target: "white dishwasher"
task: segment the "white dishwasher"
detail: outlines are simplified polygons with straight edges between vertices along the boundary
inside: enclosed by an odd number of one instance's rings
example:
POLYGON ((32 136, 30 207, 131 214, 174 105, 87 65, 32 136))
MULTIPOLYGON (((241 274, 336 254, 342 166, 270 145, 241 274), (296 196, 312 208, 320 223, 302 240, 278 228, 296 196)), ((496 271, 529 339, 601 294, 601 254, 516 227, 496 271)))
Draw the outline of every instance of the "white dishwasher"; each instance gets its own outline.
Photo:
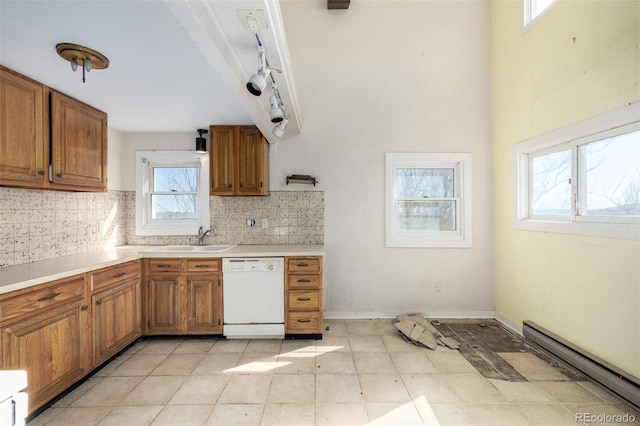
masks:
POLYGON ((223 335, 228 338, 284 338, 284 257, 270 257, 268 258, 223 258, 223 335))

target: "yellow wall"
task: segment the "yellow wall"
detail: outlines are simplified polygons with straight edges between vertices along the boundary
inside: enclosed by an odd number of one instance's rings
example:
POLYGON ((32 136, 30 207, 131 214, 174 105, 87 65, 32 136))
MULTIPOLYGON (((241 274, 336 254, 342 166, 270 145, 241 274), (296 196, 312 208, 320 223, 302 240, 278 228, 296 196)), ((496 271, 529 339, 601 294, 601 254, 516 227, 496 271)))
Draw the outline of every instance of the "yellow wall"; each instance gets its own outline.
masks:
POLYGON ((496 312, 518 325, 524 320, 531 320, 635 376, 640 378, 640 243, 636 241, 516 230, 512 226, 512 167, 511 149, 514 144, 622 107, 640 100, 640 56, 638 48, 640 29, 640 1, 578 1, 560 0, 525 32, 521 28, 521 6, 519 1, 491 0, 492 70, 492 136, 494 192, 495 298, 496 312))

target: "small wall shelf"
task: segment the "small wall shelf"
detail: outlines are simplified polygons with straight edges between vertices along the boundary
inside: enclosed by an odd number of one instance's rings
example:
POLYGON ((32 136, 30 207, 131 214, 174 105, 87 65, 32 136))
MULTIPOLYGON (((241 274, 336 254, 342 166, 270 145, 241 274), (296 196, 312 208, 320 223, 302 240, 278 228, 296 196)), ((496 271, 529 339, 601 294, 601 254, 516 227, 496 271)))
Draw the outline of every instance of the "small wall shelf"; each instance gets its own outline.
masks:
POLYGON ((316 178, 309 175, 303 175, 293 174, 295 175, 287 176, 286 178, 286 182, 288 186, 290 183, 295 184, 312 184, 315 186, 318 182, 316 178))

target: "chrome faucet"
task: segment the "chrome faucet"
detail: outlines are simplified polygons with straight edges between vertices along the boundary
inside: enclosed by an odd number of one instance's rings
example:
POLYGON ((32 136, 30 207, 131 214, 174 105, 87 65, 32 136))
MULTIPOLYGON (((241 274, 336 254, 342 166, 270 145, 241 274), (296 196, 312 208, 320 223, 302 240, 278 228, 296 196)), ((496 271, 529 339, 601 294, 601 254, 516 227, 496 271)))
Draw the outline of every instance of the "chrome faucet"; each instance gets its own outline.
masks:
POLYGON ((200 246, 204 245, 204 237, 208 234, 213 232, 213 230, 212 228, 205 230, 204 231, 203 226, 200 226, 198 232, 198 240, 197 245, 200 246))

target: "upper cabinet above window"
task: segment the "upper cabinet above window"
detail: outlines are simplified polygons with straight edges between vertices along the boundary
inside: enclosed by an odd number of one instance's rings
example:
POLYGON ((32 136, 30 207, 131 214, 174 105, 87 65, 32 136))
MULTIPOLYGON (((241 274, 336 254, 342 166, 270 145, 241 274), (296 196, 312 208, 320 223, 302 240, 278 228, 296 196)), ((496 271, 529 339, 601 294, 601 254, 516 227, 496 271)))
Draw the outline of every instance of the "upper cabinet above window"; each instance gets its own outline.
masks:
POLYGON ((0 66, 0 162, 0 185, 5 186, 82 191, 107 191, 107 114, 53 90, 6 68, 0 66))

